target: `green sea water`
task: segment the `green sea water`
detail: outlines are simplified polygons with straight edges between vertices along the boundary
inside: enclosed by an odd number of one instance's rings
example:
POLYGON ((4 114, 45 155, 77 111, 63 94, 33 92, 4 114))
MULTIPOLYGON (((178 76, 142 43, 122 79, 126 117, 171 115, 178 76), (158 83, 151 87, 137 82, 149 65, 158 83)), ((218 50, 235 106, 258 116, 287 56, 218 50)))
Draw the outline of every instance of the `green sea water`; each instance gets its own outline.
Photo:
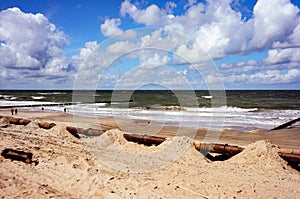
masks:
MULTIPOLYGON (((116 91, 107 90, 103 91, 78 91, 74 92, 70 90, 0 90, 0 100, 7 101, 30 101, 53 102, 71 102, 78 99, 84 102, 97 103, 124 102, 130 102, 129 107, 144 107, 148 108, 160 105, 163 106, 178 106, 201 107, 211 107, 211 102, 220 96, 212 94, 219 92, 215 91, 211 93, 208 91, 185 91, 156 90, 116 91)), ((224 92, 226 98, 222 99, 222 103, 226 103, 227 106, 245 108, 272 109, 300 109, 300 90, 229 90, 224 92)))

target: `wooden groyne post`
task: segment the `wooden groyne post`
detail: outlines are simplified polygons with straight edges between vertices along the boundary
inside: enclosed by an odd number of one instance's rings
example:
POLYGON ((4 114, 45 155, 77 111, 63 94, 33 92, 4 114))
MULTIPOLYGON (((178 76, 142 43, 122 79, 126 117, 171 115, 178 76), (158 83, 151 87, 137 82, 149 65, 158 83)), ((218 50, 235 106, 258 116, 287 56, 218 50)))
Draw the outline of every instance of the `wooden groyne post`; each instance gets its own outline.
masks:
POLYGON ((300 121, 300 117, 298 118, 283 124, 272 129, 271 128, 271 132, 273 130, 278 130, 286 128, 299 121, 300 121))

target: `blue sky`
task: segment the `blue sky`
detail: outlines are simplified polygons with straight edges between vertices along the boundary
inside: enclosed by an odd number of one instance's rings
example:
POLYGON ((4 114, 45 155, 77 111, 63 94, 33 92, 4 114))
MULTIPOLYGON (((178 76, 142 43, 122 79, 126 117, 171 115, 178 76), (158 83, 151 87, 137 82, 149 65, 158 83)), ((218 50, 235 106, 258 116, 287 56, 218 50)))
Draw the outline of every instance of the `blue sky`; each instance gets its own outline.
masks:
POLYGON ((299 89, 300 81, 300 2, 295 0, 260 0, 256 1, 236 0, 217 0, 201 1, 193 0, 163 1, 131 1, 127 0, 101 1, 48 0, 40 1, 2 0, 0 6, 0 89, 133 89, 142 88, 148 85, 158 85, 172 89, 299 89))

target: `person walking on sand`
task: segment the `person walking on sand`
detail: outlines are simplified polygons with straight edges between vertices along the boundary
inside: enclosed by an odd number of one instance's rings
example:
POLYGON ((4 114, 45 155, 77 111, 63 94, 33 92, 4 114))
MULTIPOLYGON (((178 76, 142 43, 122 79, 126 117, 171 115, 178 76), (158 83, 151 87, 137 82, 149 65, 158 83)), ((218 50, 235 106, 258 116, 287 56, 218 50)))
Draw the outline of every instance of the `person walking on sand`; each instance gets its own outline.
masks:
POLYGON ((15 115, 17 115, 18 114, 18 110, 16 108, 15 110, 15 115))
POLYGON ((11 114, 14 115, 14 110, 15 109, 11 108, 11 114))

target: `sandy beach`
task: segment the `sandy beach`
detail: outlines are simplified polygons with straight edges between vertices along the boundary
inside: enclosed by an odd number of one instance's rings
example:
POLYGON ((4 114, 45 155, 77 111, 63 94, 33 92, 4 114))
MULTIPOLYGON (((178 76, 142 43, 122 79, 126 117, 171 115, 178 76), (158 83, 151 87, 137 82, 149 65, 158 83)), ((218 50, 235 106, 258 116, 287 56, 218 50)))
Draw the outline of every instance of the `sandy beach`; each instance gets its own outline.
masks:
POLYGON ((0 199, 46 199, 51 198, 76 199, 213 199, 268 198, 300 199, 300 0, 181 0, 55 1, 48 0, 40 1, 1 0, 0 11, 0 199))
MULTIPOLYGON (((132 121, 119 119, 117 124, 114 118, 74 117, 70 114, 53 112, 26 111, 22 110, 15 117, 32 120, 27 126, 10 124, 0 127, 0 151, 9 148, 33 153, 33 159, 36 163, 27 164, 0 157, 0 197, 5 198, 297 198, 300 194, 300 173, 284 160, 278 156, 279 149, 294 150, 300 150, 299 133, 299 127, 295 127, 276 131, 258 129, 251 132, 241 132, 230 130, 223 130, 220 135, 218 143, 235 145, 245 147, 244 151, 225 161, 211 161, 207 159, 193 147, 193 140, 204 141, 209 141, 206 129, 199 129, 194 137, 189 136, 192 129, 184 128, 181 136, 176 136, 177 127, 164 127, 154 135, 166 137, 166 141, 158 146, 144 146, 125 140, 123 133, 153 134, 154 130, 145 132, 140 129, 120 128, 120 126, 128 126, 132 121), (66 131, 66 126, 76 126, 84 128, 100 128, 106 133, 97 137, 89 137, 83 136, 79 140, 66 131), (39 128, 38 122, 52 122, 57 125, 48 130, 39 128), (182 149, 178 158, 172 159, 170 154, 177 153, 182 149), (154 165, 152 170, 149 165, 154 165), (164 149, 169 153, 163 153, 164 149), (176 143, 176 147, 171 148, 176 143)), ((0 116, 10 116, 9 110, 0 110, 0 116)), ((133 121, 137 123, 146 124, 148 121, 133 121)), ((6 123, 2 117, 1 124, 6 123)))

